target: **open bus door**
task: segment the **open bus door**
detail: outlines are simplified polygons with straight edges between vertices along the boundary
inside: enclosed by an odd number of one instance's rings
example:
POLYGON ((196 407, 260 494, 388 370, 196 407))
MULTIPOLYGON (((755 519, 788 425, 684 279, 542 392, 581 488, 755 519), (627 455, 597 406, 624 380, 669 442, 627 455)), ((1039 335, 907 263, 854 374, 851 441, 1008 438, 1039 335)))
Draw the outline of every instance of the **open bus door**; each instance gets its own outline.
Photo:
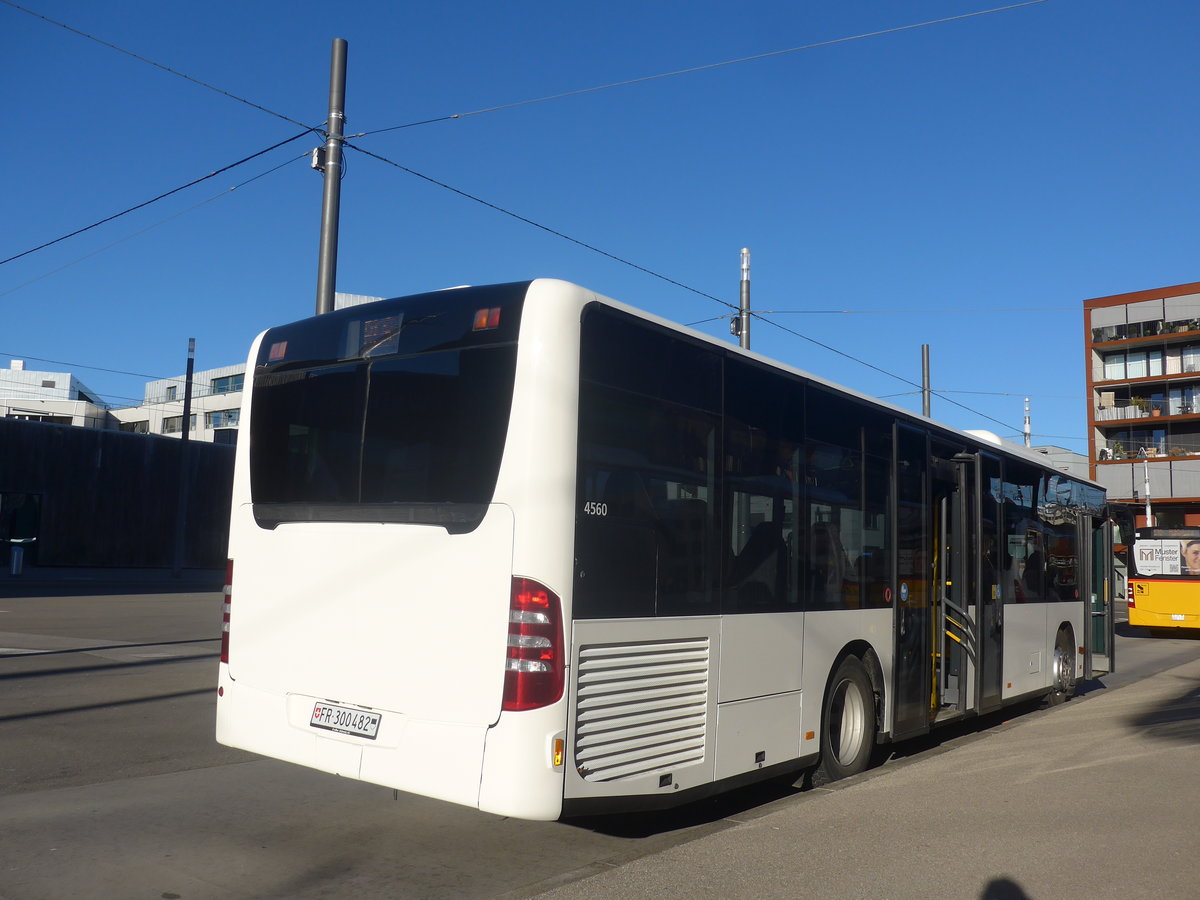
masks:
POLYGON ((1089 592, 1086 598, 1084 648, 1084 678, 1090 678, 1115 671, 1114 622, 1114 597, 1116 584, 1113 559, 1114 522, 1096 517, 1085 517, 1080 526, 1086 533, 1081 535, 1080 546, 1088 552, 1089 592))
POLYGON ((999 481, 999 459, 984 453, 962 453, 907 426, 897 427, 899 588, 896 612, 895 707, 892 736, 897 739, 923 733, 936 721, 993 709, 1001 703, 1002 607, 995 557, 999 511, 992 485, 999 481))
POLYGON ((934 459, 934 511, 937 540, 935 611, 935 643, 936 694, 931 698, 935 721, 972 712, 983 712, 999 706, 1001 697, 1002 607, 995 562, 996 532, 998 518, 994 496, 988 487, 999 474, 999 460, 982 453, 959 453, 948 459, 934 459))
POLYGON ((935 721, 973 712, 982 713, 1001 706, 1003 609, 997 556, 999 511, 991 486, 999 480, 1000 460, 985 453, 958 453, 948 458, 934 457, 934 511, 937 554, 935 562, 935 648, 936 692, 931 699, 935 721))
POLYGON ((978 633, 975 622, 977 607, 974 588, 977 574, 974 562, 978 539, 975 488, 975 457, 963 454, 950 459, 933 458, 933 471, 935 555, 934 560, 934 646, 935 692, 931 704, 935 721, 960 715, 977 707, 975 672, 978 660, 978 633))

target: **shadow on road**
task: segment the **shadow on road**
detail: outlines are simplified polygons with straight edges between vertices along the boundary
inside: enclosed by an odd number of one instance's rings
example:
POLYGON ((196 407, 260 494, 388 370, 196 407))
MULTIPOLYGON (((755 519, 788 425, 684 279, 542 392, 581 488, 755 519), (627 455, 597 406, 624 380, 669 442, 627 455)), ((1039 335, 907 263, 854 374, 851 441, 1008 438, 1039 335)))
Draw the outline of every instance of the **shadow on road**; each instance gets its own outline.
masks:
POLYGON ((1131 718, 1130 724, 1148 736, 1168 740, 1196 743, 1200 741, 1200 682, 1189 678, 1190 689, 1180 696, 1166 701, 1138 716, 1131 718))
MULTIPOLYGON (((798 771, 669 810, 566 818, 563 823, 620 838, 643 838, 697 828, 737 817, 752 810, 762 812, 760 808, 811 789, 811 772, 798 771)), ((981 716, 941 726, 935 732, 878 748, 872 769, 930 752, 962 738, 986 733, 1016 718, 1044 707, 1044 700, 1030 700, 981 716)), ((1092 689, 1103 688, 1102 683, 1095 681, 1092 689)))
POLYGON ((801 792, 800 780, 801 772, 797 771, 736 790, 667 810, 644 811, 620 814, 570 817, 561 821, 565 824, 615 837, 638 839, 696 828, 725 820, 781 799, 801 792))

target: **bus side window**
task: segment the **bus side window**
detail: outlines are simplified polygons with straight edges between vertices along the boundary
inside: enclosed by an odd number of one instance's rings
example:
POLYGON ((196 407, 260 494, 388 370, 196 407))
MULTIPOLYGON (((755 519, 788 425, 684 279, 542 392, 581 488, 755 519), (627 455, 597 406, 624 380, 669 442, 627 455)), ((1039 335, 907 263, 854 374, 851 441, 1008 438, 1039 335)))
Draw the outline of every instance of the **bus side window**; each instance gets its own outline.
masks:
POLYGON ((617 618, 654 616, 658 575, 659 538, 654 511, 641 476, 636 472, 624 470, 606 472, 593 470, 580 475, 584 495, 577 510, 576 573, 574 599, 574 615, 579 618, 617 618), (598 500, 587 499, 598 495, 598 500))

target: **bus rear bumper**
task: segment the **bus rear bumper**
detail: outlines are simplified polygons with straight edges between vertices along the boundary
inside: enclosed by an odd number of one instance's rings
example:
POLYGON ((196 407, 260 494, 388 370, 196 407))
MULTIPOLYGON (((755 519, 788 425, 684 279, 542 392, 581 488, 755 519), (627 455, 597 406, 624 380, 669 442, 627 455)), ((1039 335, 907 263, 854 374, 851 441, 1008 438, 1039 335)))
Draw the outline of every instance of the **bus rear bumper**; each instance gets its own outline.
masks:
POLYGON ((1132 627, 1164 628, 1200 629, 1200 614, 1170 613, 1160 613, 1132 607, 1129 611, 1128 623, 1132 627))
POLYGON ((420 720, 382 709, 377 736, 368 738, 311 727, 313 705, 323 699, 259 690, 231 680, 222 664, 215 736, 219 743, 337 775, 477 808, 486 727, 420 720))

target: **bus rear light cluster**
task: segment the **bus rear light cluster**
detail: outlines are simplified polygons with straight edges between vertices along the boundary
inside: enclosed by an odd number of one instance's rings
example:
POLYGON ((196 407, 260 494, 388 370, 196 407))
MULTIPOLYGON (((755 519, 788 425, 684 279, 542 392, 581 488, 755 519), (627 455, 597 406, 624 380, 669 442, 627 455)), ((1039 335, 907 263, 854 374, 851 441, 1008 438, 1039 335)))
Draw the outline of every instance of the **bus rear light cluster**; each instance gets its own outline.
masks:
POLYGON ((564 687, 563 630, 560 600, 553 592, 534 580, 514 576, 511 591, 503 704, 504 711, 529 710, 549 705, 561 699, 564 687))
POLYGON ((473 331, 488 330, 499 328, 501 310, 500 306, 492 308, 486 308, 477 310, 474 316, 472 328, 473 331))
POLYGON ((233 568, 233 560, 227 560, 225 584, 223 591, 224 597, 222 611, 222 629, 220 653, 220 662, 229 663, 230 608, 232 592, 233 568))

